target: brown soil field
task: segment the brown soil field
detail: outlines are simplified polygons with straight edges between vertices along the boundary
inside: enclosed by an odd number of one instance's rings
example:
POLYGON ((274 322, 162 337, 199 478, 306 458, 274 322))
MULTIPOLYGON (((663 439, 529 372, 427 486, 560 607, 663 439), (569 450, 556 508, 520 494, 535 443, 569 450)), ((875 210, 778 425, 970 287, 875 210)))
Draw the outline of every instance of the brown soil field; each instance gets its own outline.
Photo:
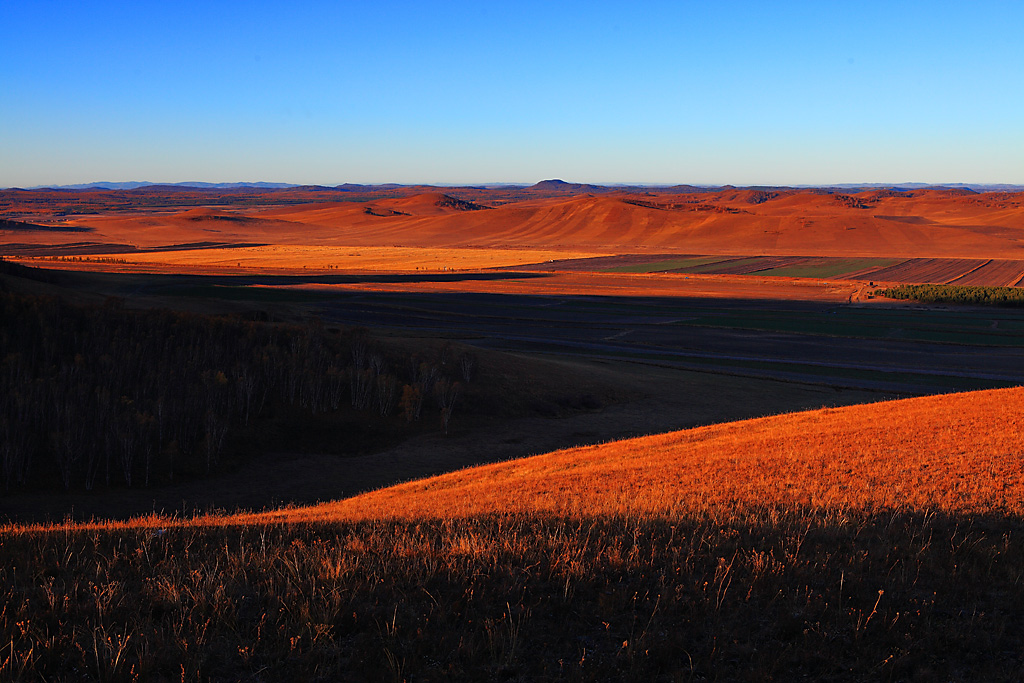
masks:
POLYGON ((581 517, 613 515, 664 518, 770 504, 787 507, 1020 515, 1024 510, 1024 479, 1020 469, 1024 448, 1024 389, 1017 388, 918 398, 776 416, 568 450, 506 463, 488 465, 388 488, 335 503, 244 518, 233 522, 354 520, 378 518, 423 519, 513 513, 581 517))
POLYGON ((775 268, 782 268, 798 264, 803 260, 799 257, 760 257, 758 258, 740 259, 701 266, 693 270, 715 274, 730 275, 743 275, 752 274, 775 268))
POLYGON ((876 280, 911 283, 948 284, 958 279, 974 272, 985 265, 985 261, 966 259, 912 259, 890 267, 876 269, 862 274, 861 276, 876 280))

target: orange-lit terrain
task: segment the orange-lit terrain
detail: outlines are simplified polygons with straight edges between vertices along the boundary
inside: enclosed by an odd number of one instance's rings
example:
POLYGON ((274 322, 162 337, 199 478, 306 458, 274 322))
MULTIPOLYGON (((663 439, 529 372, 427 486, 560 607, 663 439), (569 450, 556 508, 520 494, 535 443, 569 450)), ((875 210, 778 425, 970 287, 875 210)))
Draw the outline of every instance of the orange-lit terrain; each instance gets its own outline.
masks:
POLYGON ((0 429, 5 492, 0 542, 0 680, 175 680, 893 680, 1014 680, 1020 673, 1024 551, 1024 316, 1010 308, 879 304, 876 286, 903 283, 1013 287, 1024 285, 1024 194, 936 190, 856 192, 673 189, 630 192, 547 182, 531 188, 300 188, 278 191, 0 191, 0 255, 0 277, 0 312, 19 323, 2 330, 0 429))
POLYGON ((138 677, 213 677, 351 675, 363 678, 491 678, 495 674, 592 680, 638 680, 649 676, 741 678, 772 669, 812 679, 947 678, 966 667, 992 681, 1014 678, 1020 584, 1024 391, 1015 389, 932 397, 764 418, 543 455, 404 484, 336 503, 255 515, 216 516, 184 521, 154 516, 129 522, 0 528, 0 548, 24 570, 0 565, 0 587, 6 603, 0 625, 10 635, 4 672, 51 672, 68 663, 138 677), (80 631, 54 628, 61 618, 83 625, 97 647, 85 658, 80 631))
POLYGON ((1024 515, 1024 388, 942 395, 780 415, 567 450, 464 470, 395 486, 327 504, 254 515, 201 517, 185 522, 155 516, 130 522, 75 525, 71 528, 124 528, 160 526, 346 522, 387 519, 422 521, 509 514, 581 518, 620 517, 669 520, 697 515, 718 515, 770 507, 816 511, 916 512, 1024 515))
POLYGON ((765 506, 802 507, 819 510, 909 510, 925 512, 1021 515, 1024 511, 1024 388, 937 396, 768 417, 564 451, 472 469, 397 486, 318 507, 274 513, 251 521, 315 521, 395 518, 412 520, 513 513, 578 517, 619 516, 666 519, 765 506))
MULTIPOLYGON (((315 203, 291 203, 287 206, 231 205, 231 197, 209 196, 218 206, 175 209, 173 203, 202 201, 194 195, 163 197, 161 206, 140 211, 131 205, 145 194, 121 193, 122 201, 79 193, 90 214, 78 215, 27 201, 32 192, 4 191, 0 208, 5 217, 79 232, 2 231, 3 242, 28 245, 86 243, 92 254, 103 244, 115 246, 110 252, 215 243, 217 247, 252 243, 309 247, 416 247, 420 248, 557 251, 597 254, 648 253, 913 258, 1024 259, 1024 196, 1020 193, 972 193, 968 191, 924 190, 909 192, 876 191, 845 194, 802 190, 728 190, 683 194, 638 194, 608 193, 531 199, 528 187, 512 202, 496 191, 451 189, 448 193, 403 187, 406 196, 369 198, 364 201, 331 201, 338 193, 281 194, 280 200, 320 199, 315 203)), ((231 258, 168 251, 148 258, 152 263, 179 263, 183 268, 207 260, 228 262, 231 258)), ((301 260, 289 251, 280 265, 297 268, 301 260)), ((331 262, 311 254, 308 266, 318 267, 331 262)), ((403 270, 403 257, 397 253, 392 267, 403 270)), ((260 196, 261 203, 274 201, 274 195, 260 196)), ((265 264, 273 268, 277 260, 269 255, 265 264)), ((360 267, 354 262, 344 262, 344 267, 360 267)))

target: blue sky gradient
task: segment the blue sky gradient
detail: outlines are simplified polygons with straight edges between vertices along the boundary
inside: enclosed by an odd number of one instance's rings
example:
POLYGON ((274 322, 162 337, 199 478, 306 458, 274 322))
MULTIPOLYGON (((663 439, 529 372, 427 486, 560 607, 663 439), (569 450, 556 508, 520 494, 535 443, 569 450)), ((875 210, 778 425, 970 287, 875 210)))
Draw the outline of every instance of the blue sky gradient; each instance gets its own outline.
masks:
POLYGON ((620 3, 308 3, 297 9, 279 3, 13 2, 3 4, 0 36, 0 187, 115 180, 184 181, 267 181, 326 184, 349 182, 451 183, 532 182, 551 177, 598 183, 789 184, 951 182, 1024 184, 1024 2, 646 3, 636 8, 620 3))

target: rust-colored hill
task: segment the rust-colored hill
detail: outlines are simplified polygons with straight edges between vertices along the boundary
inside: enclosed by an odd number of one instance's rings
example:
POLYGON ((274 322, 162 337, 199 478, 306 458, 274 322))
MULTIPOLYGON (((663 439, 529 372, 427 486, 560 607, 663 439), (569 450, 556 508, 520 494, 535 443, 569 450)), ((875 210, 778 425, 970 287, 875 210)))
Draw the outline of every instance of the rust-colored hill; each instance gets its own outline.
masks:
MULTIPOLYGON (((465 247, 568 250, 602 253, 687 253, 694 254, 984 258, 1024 258, 1024 193, 977 193, 943 190, 898 191, 878 190, 847 194, 821 190, 726 189, 718 192, 624 194, 604 192, 511 201, 499 192, 491 203, 485 189, 442 192, 409 187, 390 196, 373 196, 364 201, 318 201, 267 208, 236 205, 138 211, 119 210, 95 215, 61 217, 61 226, 91 229, 90 240, 147 247, 202 241, 351 246, 465 247)), ((27 239, 53 241, 51 234, 40 232, 27 239)))
POLYGON ((910 399, 768 417, 564 451, 472 469, 405 484, 334 503, 270 514, 267 520, 345 520, 375 518, 425 519, 511 513, 582 516, 633 515, 677 518, 688 514, 762 507, 929 511, 955 513, 1021 514, 1024 510, 1024 387, 910 399))
POLYGON ((715 194, 645 196, 635 195, 594 195, 525 201, 501 206, 489 211, 461 211, 440 207, 434 194, 384 202, 374 202, 363 207, 310 205, 266 212, 260 215, 331 229, 331 239, 340 244, 397 244, 413 246, 567 248, 609 252, 654 250, 701 254, 944 257, 1005 258, 1024 255, 1024 201, 1020 195, 961 195, 938 191, 907 193, 851 195, 805 191, 773 192, 746 190, 730 190, 715 194))

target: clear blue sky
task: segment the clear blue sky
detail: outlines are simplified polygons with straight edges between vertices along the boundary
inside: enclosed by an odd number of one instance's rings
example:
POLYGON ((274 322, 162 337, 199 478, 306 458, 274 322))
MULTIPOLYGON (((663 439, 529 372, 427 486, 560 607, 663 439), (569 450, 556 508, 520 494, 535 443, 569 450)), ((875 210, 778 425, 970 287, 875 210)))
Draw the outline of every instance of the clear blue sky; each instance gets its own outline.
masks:
POLYGON ((45 2, 3 0, 0 14, 0 187, 99 181, 267 181, 328 184, 347 182, 453 183, 532 182, 547 178, 599 183, 808 184, 917 181, 1024 184, 1024 2, 676 2, 631 4, 619 2, 305 2, 45 2))

